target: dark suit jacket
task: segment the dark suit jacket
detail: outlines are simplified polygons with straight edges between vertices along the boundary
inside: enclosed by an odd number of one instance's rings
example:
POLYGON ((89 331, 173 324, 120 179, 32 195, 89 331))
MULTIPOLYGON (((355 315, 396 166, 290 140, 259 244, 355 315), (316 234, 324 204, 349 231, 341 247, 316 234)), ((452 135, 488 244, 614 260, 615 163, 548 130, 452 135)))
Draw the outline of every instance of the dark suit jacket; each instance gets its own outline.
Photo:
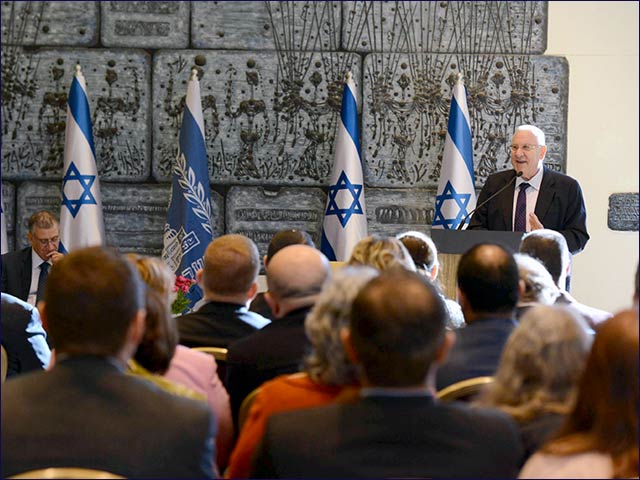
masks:
POLYGON ((50 362, 51 352, 46 340, 47 336, 41 322, 38 310, 29 304, 6 293, 1 293, 1 328, 2 344, 7 352, 8 362, 7 378, 17 374, 23 373, 33 370, 44 370, 50 362))
POLYGON ((364 397, 351 404, 338 403, 317 408, 297 410, 270 416, 262 443, 256 450, 251 478, 414 478, 418 477, 515 478, 518 473, 522 451, 516 425, 511 419, 501 412, 476 408, 472 409, 456 402, 447 404, 437 402, 432 397, 364 397))
MULTIPOLYGON (((569 250, 573 253, 579 253, 584 247, 589 239, 586 227, 586 210, 581 189, 577 181, 570 176, 545 168, 535 209, 535 213, 545 228, 558 231, 566 238, 569 250)), ((499 231, 513 231, 513 204, 515 184, 513 170, 506 170, 492 175, 488 178, 478 197, 477 204, 479 205, 509 182, 513 182, 510 187, 475 212, 467 229, 481 229, 499 231)))
POLYGON ((24 249, 7 253, 1 256, 2 264, 2 270, 1 291, 25 301, 28 299, 31 282, 32 267, 31 262, 31 246, 24 249))
POLYGON ((287 316, 275 320, 264 328, 233 344, 229 348, 227 361, 226 380, 225 384, 229 393, 233 418, 236 423, 239 410, 242 402, 249 393, 266 381, 282 374, 298 372, 304 356, 311 346, 305 334, 304 324, 305 318, 312 307, 306 307, 290 312, 287 316))
POLYGON ((175 396, 165 392, 144 379, 126 374, 114 363, 104 358, 87 356, 62 358, 50 372, 35 372, 19 376, 6 382, 2 389, 2 433, 1 466, 3 478, 29 470, 51 467, 75 467, 101 469, 130 478, 199 478, 212 476, 213 439, 216 428, 210 411, 206 403, 175 396))
POLYGON ((255 332, 269 320, 249 310, 243 305, 219 302, 208 302, 195 312, 181 316, 176 319, 180 337, 180 344, 190 347, 212 346, 226 348, 230 344, 255 332))
POLYGON ((488 318, 477 320, 463 328, 455 331, 456 335, 456 340, 444 364, 437 369, 437 389, 439 390, 458 381, 480 376, 492 376, 496 371, 504 345, 516 325, 515 320, 502 318, 488 318))

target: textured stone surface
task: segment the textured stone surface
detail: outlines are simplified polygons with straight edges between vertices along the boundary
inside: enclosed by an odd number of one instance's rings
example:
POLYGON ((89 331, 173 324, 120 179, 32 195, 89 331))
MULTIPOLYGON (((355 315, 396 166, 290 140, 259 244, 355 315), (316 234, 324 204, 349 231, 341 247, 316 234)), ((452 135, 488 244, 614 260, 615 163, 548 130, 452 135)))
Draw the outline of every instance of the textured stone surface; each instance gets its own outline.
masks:
POLYGON ((275 233, 283 229, 295 228, 307 231, 311 235, 318 246, 320 239, 326 201, 326 196, 320 188, 291 188, 267 189, 260 187, 234 187, 229 190, 226 199, 226 217, 227 233, 239 233, 247 236, 253 240, 258 246, 261 256, 265 255, 268 244, 275 233))
POLYGON ((368 188, 365 193, 368 229, 369 234, 376 234, 392 236, 407 230, 415 230, 429 234, 434 214, 435 190, 419 189, 406 190, 398 189, 368 188))
POLYGON ((191 30, 192 44, 193 48, 275 50, 310 51, 330 51, 339 49, 341 22, 340 2, 294 1, 283 2, 263 1, 225 1, 221 2, 192 2, 191 30))
POLYGON ((556 170, 565 171, 566 135, 566 117, 568 97, 568 64, 565 58, 545 56, 433 55, 371 54, 364 59, 363 96, 362 147, 366 184, 379 187, 420 187, 435 188, 438 181, 451 100, 451 91, 458 71, 465 72, 469 111, 473 141, 476 186, 480 187, 491 173, 510 167, 509 143, 515 126, 524 123, 536 124, 546 132, 548 151, 544 164, 556 170))
POLYGON ((189 43, 190 2, 184 1, 104 1, 99 3, 101 8, 101 38, 103 46, 112 47, 161 48, 187 48, 189 43))
POLYGON ((608 228, 612 230, 625 231, 639 231, 639 193, 616 193, 609 196, 608 221, 608 228))
POLYGON ((3 1, 1 5, 3 56, 6 45, 45 46, 92 46, 98 43, 98 2, 90 1, 75 2, 63 1, 3 1))
POLYGON ((521 53, 543 54, 546 48, 547 20, 547 2, 537 1, 526 2, 432 1, 374 2, 344 1, 343 6, 343 37, 342 48, 364 52, 383 52, 468 53, 521 53))
POLYGON ((334 155, 334 136, 341 102, 344 74, 350 68, 358 85, 360 72, 360 61, 358 55, 345 53, 267 52, 216 52, 200 50, 160 51, 154 58, 153 96, 154 100, 154 178, 164 181, 169 180, 170 168, 177 152, 177 142, 188 78, 192 67, 197 64, 203 73, 200 84, 210 176, 213 184, 312 185, 326 185, 334 155), (299 71, 296 65, 309 61, 307 71, 299 71))
POLYGON ((18 187, 17 192, 16 231, 17 248, 23 248, 29 244, 26 237, 28 230, 28 218, 34 213, 40 210, 47 210, 59 217, 61 201, 61 183, 43 182, 24 182, 18 187))
POLYGON ((8 248, 11 252, 15 247, 15 209, 16 202, 15 193, 15 189, 14 185, 8 182, 2 182, 3 216, 4 214, 7 231, 8 248))
POLYGON ((151 138, 149 111, 150 61, 148 53, 138 50, 91 50, 87 49, 26 51, 15 49, 2 56, 2 98, 3 114, 2 176, 8 179, 61 179, 62 171, 68 94, 76 62, 80 62, 86 81, 91 113, 98 168, 101 180, 143 180, 149 177, 151 138))

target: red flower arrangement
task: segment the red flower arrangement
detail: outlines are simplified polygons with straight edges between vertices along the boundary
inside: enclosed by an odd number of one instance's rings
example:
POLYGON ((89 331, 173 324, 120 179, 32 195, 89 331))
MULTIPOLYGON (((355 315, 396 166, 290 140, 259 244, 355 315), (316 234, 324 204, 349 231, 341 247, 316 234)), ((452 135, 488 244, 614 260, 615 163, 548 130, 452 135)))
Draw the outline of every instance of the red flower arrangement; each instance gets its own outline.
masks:
POLYGON ((189 298, 187 296, 192 286, 196 283, 195 280, 182 276, 176 275, 173 290, 176 294, 176 297, 171 306, 171 310, 174 315, 180 315, 187 312, 190 302, 189 298))

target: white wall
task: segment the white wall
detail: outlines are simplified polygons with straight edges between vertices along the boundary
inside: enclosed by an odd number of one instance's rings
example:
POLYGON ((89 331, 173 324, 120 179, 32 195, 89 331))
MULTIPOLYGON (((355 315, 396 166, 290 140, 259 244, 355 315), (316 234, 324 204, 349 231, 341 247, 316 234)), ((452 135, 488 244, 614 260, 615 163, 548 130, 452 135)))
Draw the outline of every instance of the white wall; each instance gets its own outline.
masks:
POLYGON ((565 56, 569 63, 568 146, 567 173, 578 180, 582 187, 587 207, 587 225, 591 238, 583 252, 574 257, 571 294, 584 303, 614 312, 630 305, 639 253, 639 232, 618 232, 607 228, 608 199, 611 193, 639 192, 639 168, 640 148, 638 114, 639 110, 638 54, 639 32, 638 2, 567 2, 549 1, 548 55, 565 56))

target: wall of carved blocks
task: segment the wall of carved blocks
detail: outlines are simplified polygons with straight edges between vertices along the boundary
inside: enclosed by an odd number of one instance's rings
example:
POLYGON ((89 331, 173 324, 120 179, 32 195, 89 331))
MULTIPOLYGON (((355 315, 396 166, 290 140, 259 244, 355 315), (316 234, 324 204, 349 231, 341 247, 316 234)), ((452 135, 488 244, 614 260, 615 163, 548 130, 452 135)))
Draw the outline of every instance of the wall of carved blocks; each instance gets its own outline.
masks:
POLYGON ((407 229, 430 231, 453 82, 459 71, 465 76, 473 134, 476 187, 480 188, 489 174, 509 167, 509 138, 516 124, 535 123, 548 135, 547 165, 564 172, 569 68, 564 57, 546 56, 547 2, 231 2, 106 1, 102 2, 2 2, 2 184, 11 246, 25 245, 26 220, 33 211, 44 208, 59 212, 67 94, 76 62, 80 62, 87 81, 108 241, 124 250, 159 255, 170 188, 170 169, 174 158, 189 73, 193 66, 199 68, 216 233, 242 232, 255 240, 263 252, 273 232, 288 227, 302 228, 319 238, 334 150, 334 139, 345 73, 352 70, 359 95, 365 192, 370 233, 394 234, 407 229))

